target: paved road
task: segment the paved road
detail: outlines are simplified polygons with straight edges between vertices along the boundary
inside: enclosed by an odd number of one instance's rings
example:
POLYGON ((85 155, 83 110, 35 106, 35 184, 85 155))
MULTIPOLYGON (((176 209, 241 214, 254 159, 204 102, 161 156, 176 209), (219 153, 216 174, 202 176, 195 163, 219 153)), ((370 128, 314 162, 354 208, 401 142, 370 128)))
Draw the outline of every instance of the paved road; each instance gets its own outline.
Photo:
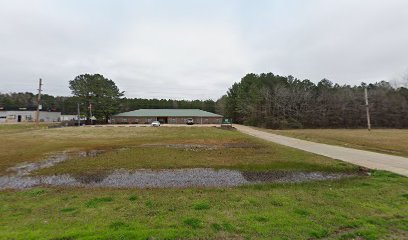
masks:
POLYGON ((318 143, 287 137, 266 132, 254 129, 253 128, 241 125, 234 125, 235 128, 246 134, 283 145, 295 148, 336 159, 362 166, 367 168, 385 170, 406 176, 408 177, 408 158, 383 154, 367 151, 348 148, 324 144, 318 143))

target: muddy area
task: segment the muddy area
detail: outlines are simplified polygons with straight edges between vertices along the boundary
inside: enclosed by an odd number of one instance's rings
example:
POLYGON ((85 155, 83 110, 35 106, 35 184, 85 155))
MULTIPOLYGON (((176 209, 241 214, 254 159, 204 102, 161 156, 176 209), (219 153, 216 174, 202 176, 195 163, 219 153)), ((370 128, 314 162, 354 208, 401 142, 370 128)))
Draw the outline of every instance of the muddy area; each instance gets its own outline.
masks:
POLYGON ((8 169, 8 172, 15 176, 27 176, 32 172, 40 169, 52 167, 53 166, 64 161, 75 158, 93 157, 106 151, 103 150, 90 150, 88 151, 66 151, 50 154, 43 160, 38 162, 30 163, 25 162, 17 165, 8 169))

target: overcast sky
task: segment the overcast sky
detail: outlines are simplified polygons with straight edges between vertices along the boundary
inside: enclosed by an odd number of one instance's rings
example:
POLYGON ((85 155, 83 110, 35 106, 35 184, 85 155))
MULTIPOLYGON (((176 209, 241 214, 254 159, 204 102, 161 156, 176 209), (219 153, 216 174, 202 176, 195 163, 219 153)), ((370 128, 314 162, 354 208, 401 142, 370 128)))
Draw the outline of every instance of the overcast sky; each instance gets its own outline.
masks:
POLYGON ((357 84, 399 78, 408 70, 408 0, 283 0, 279 1, 269 0, 244 1, 234 0, 150 0, 142 1, 110 0, 0 0, 0 92, 36 91, 39 77, 44 79, 44 93, 55 95, 71 95, 67 82, 82 73, 100 73, 116 82, 127 97, 193 99, 218 99, 235 82, 239 81, 246 73, 272 72, 281 75, 292 75, 301 79, 309 79, 316 83, 324 77, 340 84, 357 84))

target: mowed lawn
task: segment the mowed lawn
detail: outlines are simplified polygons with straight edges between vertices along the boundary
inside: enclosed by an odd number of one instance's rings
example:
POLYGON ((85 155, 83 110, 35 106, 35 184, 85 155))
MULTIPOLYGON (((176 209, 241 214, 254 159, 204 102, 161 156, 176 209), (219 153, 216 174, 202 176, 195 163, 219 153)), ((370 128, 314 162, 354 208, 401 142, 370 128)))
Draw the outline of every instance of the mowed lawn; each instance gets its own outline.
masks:
POLYGON ((370 131, 363 129, 300 129, 298 130, 266 130, 272 133, 316 142, 366 150, 373 151, 381 153, 390 154, 408 157, 408 129, 374 129, 370 131))
MULTIPOLYGON (((228 188, 139 189, 88 188, 62 187, 40 187, 23 190, 0 190, 0 239, 404 239, 408 238, 408 178, 376 170, 369 176, 361 176, 349 179, 292 184, 265 184, 228 188)), ((46 153, 68 150, 93 149, 105 149, 106 153, 93 157, 73 159, 34 173, 43 175, 58 174, 84 174, 96 172, 108 172, 120 168, 128 169, 151 168, 155 169, 203 167, 226 168, 256 171, 276 170, 301 171, 358 172, 358 167, 320 156, 262 141, 237 132, 212 128, 152 128, 148 127, 128 128, 75 128, 35 129, 27 127, 0 127, 0 173, 5 174, 8 168, 18 163, 42 160, 46 153), (187 146, 173 148, 168 146, 187 146), (208 147, 194 148, 199 145, 208 147)))

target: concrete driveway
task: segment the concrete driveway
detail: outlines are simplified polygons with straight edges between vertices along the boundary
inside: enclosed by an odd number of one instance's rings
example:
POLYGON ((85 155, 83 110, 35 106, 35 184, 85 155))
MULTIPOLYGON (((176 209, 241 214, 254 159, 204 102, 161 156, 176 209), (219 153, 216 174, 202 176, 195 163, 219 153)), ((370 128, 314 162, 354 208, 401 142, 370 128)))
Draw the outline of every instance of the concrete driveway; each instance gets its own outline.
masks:
POLYGON ((386 170, 395 173, 408 177, 408 158, 384 154, 367 151, 348 148, 324 144, 307 141, 288 137, 274 134, 258 130, 247 126, 239 125, 233 125, 236 129, 243 133, 276 143, 287 146, 303 150, 309 152, 321 155, 351 163, 357 165, 372 169, 386 170))

